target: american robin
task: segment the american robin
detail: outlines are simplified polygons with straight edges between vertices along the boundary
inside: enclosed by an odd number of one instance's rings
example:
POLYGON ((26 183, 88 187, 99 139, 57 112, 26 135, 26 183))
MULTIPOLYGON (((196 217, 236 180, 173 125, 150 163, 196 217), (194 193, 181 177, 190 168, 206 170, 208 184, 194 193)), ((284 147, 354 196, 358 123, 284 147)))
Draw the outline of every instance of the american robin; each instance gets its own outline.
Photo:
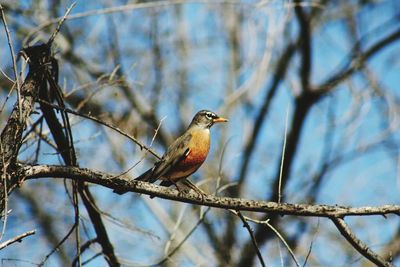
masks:
MULTIPOLYGON (((176 182, 180 181, 187 186, 202 194, 205 194, 189 181, 185 179, 199 169, 205 160, 208 154, 210 146, 210 127, 216 123, 227 122, 228 120, 217 115, 213 112, 206 110, 201 110, 195 115, 185 133, 175 140, 169 147, 161 159, 154 164, 154 166, 135 179, 136 180, 153 183, 159 180, 163 180, 159 185, 166 186, 175 185, 179 189, 176 182)), ((116 192, 121 194, 126 192, 116 192)))

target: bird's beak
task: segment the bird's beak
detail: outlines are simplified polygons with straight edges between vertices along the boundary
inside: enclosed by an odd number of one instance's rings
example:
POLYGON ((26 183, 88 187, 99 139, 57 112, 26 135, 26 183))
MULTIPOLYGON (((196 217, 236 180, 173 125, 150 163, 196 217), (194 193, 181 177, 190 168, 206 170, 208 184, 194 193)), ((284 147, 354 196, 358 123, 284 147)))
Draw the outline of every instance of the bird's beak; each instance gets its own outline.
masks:
POLYGON ((218 117, 218 118, 213 119, 213 123, 228 122, 228 120, 222 117, 218 117))

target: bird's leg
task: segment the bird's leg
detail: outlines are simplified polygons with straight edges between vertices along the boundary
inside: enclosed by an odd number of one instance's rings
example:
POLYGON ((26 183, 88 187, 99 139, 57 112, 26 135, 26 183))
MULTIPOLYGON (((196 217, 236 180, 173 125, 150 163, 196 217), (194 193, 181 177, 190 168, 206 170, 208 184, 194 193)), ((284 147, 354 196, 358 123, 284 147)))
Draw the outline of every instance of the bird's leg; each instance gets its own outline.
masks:
POLYGON ((184 191, 179 187, 177 182, 176 182, 171 179, 167 179, 175 186, 179 193, 178 195, 181 196, 184 194, 184 191))
POLYGON ((191 180, 184 179, 182 182, 183 184, 187 186, 193 190, 201 197, 203 203, 204 200, 204 197, 208 195, 203 191, 190 181, 191 180))

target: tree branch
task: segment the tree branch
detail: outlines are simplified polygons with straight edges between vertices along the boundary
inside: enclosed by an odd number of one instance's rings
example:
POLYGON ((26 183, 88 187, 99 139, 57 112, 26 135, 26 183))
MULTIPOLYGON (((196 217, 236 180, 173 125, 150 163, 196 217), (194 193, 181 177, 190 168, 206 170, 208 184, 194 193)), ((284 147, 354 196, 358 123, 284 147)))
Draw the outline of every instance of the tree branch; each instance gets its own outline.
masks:
POLYGON ((309 86, 311 70, 312 66, 312 43, 310 22, 311 16, 308 16, 301 5, 300 6, 299 1, 297 1, 294 9, 300 28, 300 32, 298 40, 298 44, 301 58, 302 62, 300 70, 299 76, 301 80, 302 90, 305 91, 309 90, 309 86))
MULTIPOLYGON (((43 54, 49 53, 48 47, 44 45, 40 45, 34 47, 28 48, 20 52, 30 61, 28 61, 30 70, 20 90, 21 96, 21 105, 16 103, 0 136, 1 150, 1 155, 0 168, 3 172, 3 175, 7 175, 14 166, 16 162, 17 156, 22 143, 22 134, 26 126, 26 121, 32 110, 34 102, 38 94, 38 87, 43 77, 42 73, 40 71, 40 60, 43 54)), ((7 197, 10 188, 7 186, 2 186, 0 189, 0 211, 4 210, 7 197)), ((9 182, 8 176, 6 176, 5 185, 9 182)))
POLYGON ((31 230, 16 236, 2 243, 0 243, 0 250, 16 242, 21 242, 23 238, 24 238, 31 235, 35 234, 35 230, 31 230))
POLYGON ((340 232, 346 239, 351 245, 354 248, 361 254, 372 262, 378 266, 387 267, 394 267, 394 265, 387 261, 374 252, 364 243, 354 235, 354 234, 342 218, 332 218, 333 222, 340 232))
MULTIPOLYGON (((337 85, 345 80, 349 77, 356 71, 362 68, 363 64, 371 58, 376 54, 380 52, 389 45, 396 41, 400 40, 400 29, 397 30, 386 36, 382 38, 366 49, 364 53, 360 53, 355 56, 350 55, 349 57, 350 59, 348 65, 344 66, 346 67, 335 73, 313 91, 319 94, 324 94, 328 92, 337 85)), ((356 48, 359 44, 358 43, 354 45, 356 48)))
POLYGON ((58 110, 78 116, 88 119, 107 127, 130 139, 131 140, 140 147, 141 150, 145 149, 149 152, 154 156, 159 159, 162 158, 155 151, 141 143, 139 140, 132 136, 119 129, 118 127, 113 126, 106 122, 90 115, 89 114, 85 114, 63 107, 61 107, 58 105, 53 104, 43 100, 37 100, 42 104, 53 108, 58 110))
POLYGON ((260 201, 239 198, 219 197, 211 195, 207 195, 203 197, 194 192, 190 192, 186 194, 179 193, 179 191, 141 181, 129 180, 91 169, 68 166, 44 165, 22 165, 12 179, 21 181, 29 179, 35 179, 49 177, 70 179, 88 182, 104 186, 108 188, 145 194, 171 200, 219 208, 243 211, 248 211, 268 213, 274 213, 282 215, 290 215, 320 217, 326 217, 330 218, 334 217, 357 216, 380 215, 393 214, 400 215, 400 205, 386 205, 375 207, 368 206, 355 208, 342 206, 295 204, 260 201))
POLYGON ((263 258, 257 243, 256 237, 255 237, 253 229, 251 228, 246 219, 242 214, 240 211, 235 211, 236 215, 240 218, 243 223, 243 227, 246 228, 249 233, 249 234, 254 246, 254 248, 259 259, 261 265, 264 267, 266 266, 263 258))

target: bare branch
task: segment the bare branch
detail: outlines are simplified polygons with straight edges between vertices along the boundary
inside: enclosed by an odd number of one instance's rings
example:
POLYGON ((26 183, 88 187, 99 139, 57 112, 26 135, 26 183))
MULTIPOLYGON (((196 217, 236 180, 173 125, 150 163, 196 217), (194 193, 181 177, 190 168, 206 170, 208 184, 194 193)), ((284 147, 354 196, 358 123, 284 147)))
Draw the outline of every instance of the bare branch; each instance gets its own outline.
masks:
POLYGON ((290 247, 289 245, 284 238, 275 227, 270 224, 268 220, 267 220, 263 223, 266 225, 270 228, 281 241, 284 244, 292 258, 295 263, 297 267, 300 267, 300 265, 293 251, 290 247))
POLYGON ((311 54, 312 46, 311 28, 310 25, 311 16, 307 16, 307 15, 301 5, 300 6, 297 0, 294 10, 297 17, 300 28, 299 38, 298 41, 300 48, 299 48, 301 56, 302 64, 299 75, 300 76, 302 88, 303 92, 309 90, 310 77, 312 65, 311 63, 312 59, 312 52, 311 54))
POLYGON ((23 238, 24 238, 31 235, 35 234, 35 231, 37 230, 31 230, 16 236, 6 241, 1 243, 0 246, 0 250, 5 248, 13 243, 17 242, 21 242, 23 238))
POLYGON ((281 161, 279 177, 278 188, 278 203, 280 203, 282 198, 282 193, 281 189, 282 183, 282 177, 283 171, 284 159, 286 147, 287 137, 287 133, 288 119, 290 108, 288 107, 286 111, 285 127, 283 144, 281 157, 281 161))
MULTIPOLYGON (((264 225, 265 225, 270 228, 281 241, 284 244, 295 263, 296 265, 296 266, 300 267, 300 265, 293 251, 282 235, 280 234, 278 230, 269 223, 270 220, 269 219, 261 221, 261 220, 252 219, 252 218, 246 216, 242 216, 244 220, 253 222, 257 224, 264 225)), ((238 212, 230 210, 232 212, 236 214, 238 214, 238 212)))
POLYGON ((253 231, 245 218, 240 211, 235 212, 240 219, 241 219, 243 223, 243 227, 244 227, 248 230, 250 237, 252 241, 258 257, 261 265, 264 267, 265 265, 262 255, 259 248, 253 231))
POLYGON ((166 199, 175 200, 182 202, 219 208, 243 211, 248 211, 279 214, 284 215, 290 215, 320 217, 334 217, 357 216, 383 215, 392 214, 400 215, 400 205, 386 205, 374 207, 368 206, 355 208, 342 206, 295 204, 260 201, 239 198, 219 197, 208 195, 204 196, 204 198, 195 192, 190 192, 183 195, 177 190, 171 189, 145 182, 118 178, 106 173, 85 168, 71 167, 51 165, 23 165, 16 174, 14 178, 16 180, 22 181, 26 179, 35 179, 49 177, 73 179, 97 184, 112 189, 123 190, 155 196, 166 199))
POLYGON ((15 80, 17 87, 18 102, 19 112, 19 119, 21 122, 22 118, 22 109, 21 92, 21 88, 18 76, 18 73, 16 59, 14 50, 11 37, 10 32, 8 28, 3 8, 3 7, 0 3, 0 13, 4 26, 7 37, 8 43, 10 50, 12 59, 14 75, 15 76, 15 80))
POLYGON ((386 261, 380 256, 374 252, 363 242, 354 235, 354 234, 342 218, 334 217, 336 218, 332 218, 332 220, 340 232, 346 239, 351 245, 353 247, 361 254, 378 266, 387 267, 393 267, 395 266, 391 263, 386 261))
MULTIPOLYGON (((6 125, 0 135, 0 141, 2 145, 1 150, 2 159, 0 162, 0 168, 6 173, 15 166, 16 161, 19 150, 22 144, 22 134, 26 126, 26 121, 32 111, 34 100, 37 96, 38 92, 37 88, 39 85, 38 69, 40 65, 39 62, 40 55, 47 52, 48 48, 44 45, 28 48, 23 51, 25 57, 29 58, 30 72, 21 88, 21 94, 22 98, 21 105, 22 109, 19 108, 19 105, 15 105, 9 117, 6 125)), ((0 190, 0 210, 4 210, 4 202, 9 191, 5 192, 3 186, 0 190)))
POLYGON ((80 265, 79 263, 78 266, 80 266, 82 265, 80 261, 80 257, 82 253, 86 250, 93 244, 99 241, 95 238, 89 240, 82 245, 79 250, 80 252, 80 254, 75 257, 72 262, 71 266, 76 266, 79 260, 80 265))
POLYGON ((76 4, 76 2, 73 2, 70 6, 66 11, 64 15, 59 22, 56 29, 53 33, 46 44, 51 45, 55 38, 58 33, 59 32, 62 25, 67 18, 68 15, 72 9, 76 4))
MULTIPOLYGON (((364 53, 360 53, 355 58, 350 56, 351 60, 347 66, 336 73, 335 73, 319 86, 315 91, 319 94, 323 94, 328 92, 337 85, 345 80, 356 71, 360 69, 366 61, 367 61, 371 58, 376 54, 381 51, 389 45, 396 41, 400 39, 400 29, 397 30, 380 39, 380 40, 376 42, 367 49, 366 49, 364 53)), ((356 47, 359 45, 357 44, 354 46, 356 47)))
POLYGON ((40 100, 38 100, 39 102, 49 106, 58 110, 60 110, 71 114, 89 119, 105 126, 111 129, 128 138, 138 145, 141 149, 144 149, 151 153, 154 156, 159 159, 161 158, 158 154, 148 147, 143 144, 138 140, 134 137, 128 134, 116 127, 109 124, 102 120, 96 118, 90 115, 81 113, 67 108, 61 107, 57 105, 52 104, 46 101, 40 100))
POLYGON ((59 242, 45 257, 41 262, 41 263, 37 265, 42 266, 43 266, 47 260, 54 252, 59 251, 60 246, 65 242, 72 233, 76 227, 77 225, 75 222, 74 224, 67 233, 59 242))
POLYGON ((176 247, 169 252, 165 257, 165 258, 159 261, 159 262, 155 264, 156 266, 161 265, 164 263, 178 251, 182 246, 189 238, 195 231, 204 221, 206 217, 206 214, 209 212, 210 208, 208 208, 202 215, 195 225, 192 228, 176 247))

